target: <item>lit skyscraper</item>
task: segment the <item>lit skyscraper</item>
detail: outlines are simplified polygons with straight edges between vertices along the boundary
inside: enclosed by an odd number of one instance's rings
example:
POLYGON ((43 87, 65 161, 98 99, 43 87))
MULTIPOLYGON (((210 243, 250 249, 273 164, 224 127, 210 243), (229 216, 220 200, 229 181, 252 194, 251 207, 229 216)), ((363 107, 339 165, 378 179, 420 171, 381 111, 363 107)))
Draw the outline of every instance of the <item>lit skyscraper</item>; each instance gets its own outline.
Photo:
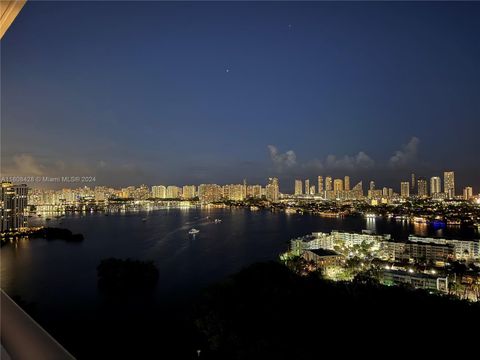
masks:
POLYGON ((0 213, 1 217, 0 221, 1 227, 0 232, 12 231, 16 231, 27 226, 27 218, 24 213, 27 206, 28 189, 26 184, 18 185, 13 185, 12 183, 4 182, 1 183, 0 206, 0 213))
POLYGON ((325 179, 325 190, 327 191, 331 191, 332 189, 332 177, 328 176, 325 179))
POLYGON ((231 185, 227 185, 223 186, 223 197, 228 200, 237 201, 241 201, 245 199, 244 189, 244 185, 242 184, 229 184, 231 185))
POLYGON ((317 190, 318 188, 318 193, 322 193, 324 189, 323 180, 323 176, 318 176, 318 185, 317 190))
POLYGON ((248 185, 247 188, 247 192, 246 196, 250 198, 261 198, 262 196, 262 186, 260 185, 248 185))
POLYGON ((155 198, 162 198, 162 199, 166 198, 166 187, 162 185, 157 185, 159 186, 152 186, 152 196, 155 198))
POLYGON ((198 188, 198 196, 201 201, 206 202, 213 202, 218 201, 221 199, 222 195, 222 187, 216 184, 201 184, 198 188))
POLYGON ((266 187, 266 198, 271 201, 274 202, 278 201, 279 197, 279 183, 278 178, 273 177, 275 178, 269 178, 269 181, 267 186, 266 187))
POLYGON ((335 179, 334 182, 334 190, 335 194, 337 194, 342 191, 343 191, 344 187, 343 186, 343 180, 341 179, 335 179))
POLYGON ((410 195, 410 189, 411 185, 410 182, 406 181, 405 182, 401 182, 400 193, 401 197, 404 198, 408 198, 410 195))
POLYGON ((370 181, 369 188, 369 190, 375 190, 375 183, 372 179, 372 181, 370 181))
POLYGON ((184 185, 182 191, 182 197, 185 199, 191 199, 195 197, 196 195, 196 189, 195 185, 184 185))
POLYGON ((413 172, 411 175, 411 190, 413 191, 415 188, 415 183, 416 183, 415 179, 415 175, 413 172))
POLYGON ((345 176, 344 179, 344 190, 346 191, 350 191, 350 178, 349 176, 345 176))
POLYGON ((463 191, 463 196, 464 200, 469 200, 473 198, 473 188, 471 187, 465 187, 463 191))
POLYGON ((389 198, 393 198, 393 188, 388 188, 388 196, 389 198))
POLYGON ((167 189, 166 193, 166 197, 170 199, 175 199, 180 197, 180 188, 172 185, 173 186, 168 186, 167 189))
POLYGON ((295 180, 295 190, 294 194, 297 195, 302 195, 303 192, 302 187, 302 180, 295 180))
POLYGON ((441 191, 441 181, 440 177, 436 176, 435 177, 431 177, 430 182, 430 194, 433 196, 440 193, 441 191))
POLYGON ((307 195, 309 194, 310 184, 309 179, 307 179, 306 178, 304 187, 305 191, 306 196, 307 195))
POLYGON ((449 199, 451 199, 455 197, 455 189, 454 172, 452 171, 448 171, 444 172, 444 191, 446 195, 449 199))
POLYGON ((419 178, 417 182, 417 195, 420 197, 425 197, 428 195, 427 188, 427 180, 424 178, 419 178))
POLYGON ((356 196, 363 196, 363 182, 361 181, 355 185, 352 190, 352 191, 356 192, 356 196))

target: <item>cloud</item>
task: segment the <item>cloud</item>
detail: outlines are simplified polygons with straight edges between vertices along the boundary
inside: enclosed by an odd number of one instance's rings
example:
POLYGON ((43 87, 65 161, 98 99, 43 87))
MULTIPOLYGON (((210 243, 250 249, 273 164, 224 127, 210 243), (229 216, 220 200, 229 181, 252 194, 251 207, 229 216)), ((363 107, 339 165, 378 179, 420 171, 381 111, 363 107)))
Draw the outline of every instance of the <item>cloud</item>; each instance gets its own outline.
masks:
POLYGON ((420 141, 417 137, 412 137, 409 142, 405 145, 403 145, 402 150, 397 150, 393 156, 389 160, 389 165, 394 168, 400 168, 416 161, 418 153, 418 149, 420 141))
POLYGON ((353 156, 346 155, 342 157, 338 158, 334 155, 328 155, 326 159, 326 168, 331 169, 347 169, 351 170, 356 169, 366 169, 371 168, 375 165, 375 161, 364 152, 362 151, 357 154, 353 156))
MULTIPOLYGON (((1 171, 2 177, 14 177, 18 176, 31 177, 52 177, 90 176, 96 178, 95 183, 87 184, 92 186, 101 185, 119 185, 125 182, 129 185, 142 183, 151 178, 151 174, 135 163, 131 162, 116 164, 112 165, 103 160, 88 162, 82 159, 75 159, 67 162, 62 160, 43 156, 36 156, 20 153, 7 156, 3 154, 1 171)), ((80 183, 54 183, 36 182, 29 185, 36 187, 48 187, 71 186, 75 187, 83 185, 80 183)))
POLYGON ((44 166, 39 163, 34 157, 28 154, 19 154, 13 156, 13 162, 11 170, 7 170, 8 173, 14 174, 18 176, 36 176, 43 175, 45 171, 44 166))
POLYGON ((345 155, 341 157, 337 157, 336 155, 329 155, 323 160, 315 158, 305 163, 298 163, 295 152, 292 149, 284 153, 280 153, 275 145, 269 145, 268 147, 271 159, 274 165, 276 170, 280 172, 286 169, 299 168, 305 170, 322 170, 326 169, 337 170, 346 170, 369 169, 375 166, 375 161, 369 156, 365 152, 361 151, 355 155, 345 155))
POLYGON ((107 164, 104 160, 100 160, 99 162, 98 160, 97 167, 102 169, 106 168, 107 164))
POLYGON ((283 169, 290 168, 296 165, 296 155, 294 151, 290 150, 284 153, 279 153, 277 147, 273 145, 268 145, 268 147, 271 159, 275 167, 278 171, 282 171, 283 169))
POLYGON ((318 159, 313 159, 302 165, 302 167, 308 170, 320 170, 324 169, 324 166, 322 161, 318 159))

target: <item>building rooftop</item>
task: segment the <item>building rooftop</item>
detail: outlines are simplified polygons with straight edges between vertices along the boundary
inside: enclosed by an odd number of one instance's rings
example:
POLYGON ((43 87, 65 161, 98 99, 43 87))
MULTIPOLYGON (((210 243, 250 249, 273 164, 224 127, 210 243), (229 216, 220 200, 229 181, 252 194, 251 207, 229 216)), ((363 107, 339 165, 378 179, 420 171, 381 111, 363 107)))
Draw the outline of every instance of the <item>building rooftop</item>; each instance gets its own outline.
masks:
POLYGON ((311 250, 307 250, 319 256, 342 256, 342 255, 332 250, 322 249, 309 249, 311 250))

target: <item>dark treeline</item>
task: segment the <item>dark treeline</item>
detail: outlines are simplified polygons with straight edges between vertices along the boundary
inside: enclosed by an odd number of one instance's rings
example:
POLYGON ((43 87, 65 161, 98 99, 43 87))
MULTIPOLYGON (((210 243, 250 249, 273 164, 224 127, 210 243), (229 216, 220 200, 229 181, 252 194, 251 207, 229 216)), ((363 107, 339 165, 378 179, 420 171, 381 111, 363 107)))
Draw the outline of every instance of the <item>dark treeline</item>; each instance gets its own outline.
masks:
POLYGON ((44 227, 29 233, 29 238, 44 238, 48 240, 63 240, 69 242, 80 242, 84 240, 83 234, 73 234, 70 230, 62 228, 44 227))
MULTIPOLYGON (((147 359, 321 359, 329 354, 362 356, 380 354, 382 345, 392 354, 418 354, 462 348, 466 351, 476 343, 470 340, 477 337, 480 318, 480 305, 441 296, 431 295, 426 292, 398 287, 386 287, 358 276, 356 281, 347 283, 326 281, 316 274, 300 277, 280 263, 269 262, 255 264, 194 296, 179 297, 175 302, 160 305, 152 292, 138 291, 142 288, 134 284, 138 276, 126 276, 133 281, 121 284, 122 296, 111 296, 107 293, 100 304, 98 313, 84 314, 79 321, 79 314, 72 314, 72 319, 62 319, 63 323, 45 324, 47 330, 79 359, 124 358, 147 359)), ((101 263, 118 275, 118 268, 136 268, 132 273, 152 272, 151 266, 141 262, 138 268, 135 261, 110 261, 101 263)))

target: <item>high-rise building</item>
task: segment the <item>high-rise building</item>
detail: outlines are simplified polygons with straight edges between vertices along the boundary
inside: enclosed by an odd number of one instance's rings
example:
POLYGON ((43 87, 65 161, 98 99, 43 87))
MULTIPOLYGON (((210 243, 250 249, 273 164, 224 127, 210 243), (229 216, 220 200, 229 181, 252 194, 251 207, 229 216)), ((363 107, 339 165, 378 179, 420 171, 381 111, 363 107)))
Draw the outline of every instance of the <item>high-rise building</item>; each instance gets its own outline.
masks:
POLYGON ((16 231, 27 226, 27 216, 25 216, 25 211, 27 207, 28 189, 27 185, 24 184, 20 185, 14 185, 8 182, 1 182, 0 207, 0 225, 1 223, 0 232, 5 232, 16 231))
POLYGON ((322 193, 324 189, 323 180, 323 176, 318 176, 318 193, 322 193))
POLYGON ((175 199, 180 197, 181 190, 179 187, 175 186, 171 185, 173 186, 168 186, 166 192, 166 197, 170 199, 175 199))
POLYGON ((448 171, 444 172, 444 191, 446 195, 449 199, 451 199, 455 197, 455 189, 454 172, 452 171, 448 171))
POLYGON ((388 196, 389 198, 393 198, 394 193, 393 192, 393 188, 388 188, 388 196))
POLYGON ((345 176, 344 179, 344 190, 346 191, 350 191, 350 178, 349 176, 345 176))
POLYGON ((430 192, 431 196, 433 196, 440 193, 441 191, 441 181, 440 177, 436 176, 430 178, 430 192))
POLYGON ((194 185, 184 185, 182 189, 182 197, 185 199, 190 199, 195 198, 196 194, 196 186, 194 185))
MULTIPOLYGON (((150 190, 150 189, 147 185, 143 184, 138 187, 139 188, 134 188, 132 195, 135 200, 145 200, 151 197, 152 196, 150 190)), ((85 195, 84 197, 89 197, 90 193, 89 189, 84 189, 85 195)))
POLYGON ((415 182, 415 175, 413 172, 411 175, 411 189, 413 194, 413 190, 415 189, 416 180, 415 182))
POLYGON ((382 196, 384 197, 388 197, 388 189, 387 187, 383 187, 382 190, 382 196))
POLYGON ((309 195, 310 184, 309 179, 306 179, 304 185, 305 183, 304 187, 306 196, 307 195, 309 195))
POLYGON ((247 191, 246 196, 250 198, 261 198, 262 196, 262 186, 260 185, 248 185, 247 187, 247 191))
POLYGON ((375 190, 375 181, 371 180, 373 181, 370 181, 369 186, 369 190, 375 190))
POLYGON ((363 182, 361 181, 357 183, 352 189, 352 191, 361 191, 363 195, 363 182))
POLYGON ((241 201, 245 199, 244 189, 244 185, 242 184, 229 184, 231 185, 227 185, 223 186, 223 197, 228 200, 237 201, 241 201))
POLYGON ((302 187, 302 180, 297 180, 299 179, 295 180, 295 190, 294 194, 297 195, 302 195, 303 192, 302 187))
POLYGON ((424 197, 428 196, 427 187, 427 180, 424 178, 418 178, 417 185, 417 193, 418 197, 424 197))
POLYGON ((337 194, 344 190, 343 184, 343 180, 341 179, 335 179, 334 182, 334 190, 335 194, 337 194))
POLYGON ((463 196, 464 200, 471 200, 473 197, 473 188, 471 187, 465 187, 463 191, 463 196))
POLYGON ((198 196, 201 202, 213 202, 218 201, 221 199, 222 195, 222 187, 216 184, 201 184, 198 188, 198 196))
POLYGON ((400 194, 402 198, 408 198, 410 195, 410 189, 411 185, 410 182, 406 181, 405 182, 401 182, 400 190, 400 194))
POLYGON ((315 195, 315 185, 311 185, 310 188, 310 195, 315 195))
POLYGON ((278 178, 273 177, 275 178, 269 178, 269 181, 266 187, 266 196, 267 200, 274 202, 278 201, 279 197, 279 183, 278 178))
POLYGON ((158 185, 156 186, 152 186, 152 196, 155 198, 159 198, 163 199, 166 198, 166 187, 162 185, 158 185))
POLYGON ((325 189, 326 191, 330 191, 333 190, 332 185, 332 177, 328 176, 325 179, 325 189))

